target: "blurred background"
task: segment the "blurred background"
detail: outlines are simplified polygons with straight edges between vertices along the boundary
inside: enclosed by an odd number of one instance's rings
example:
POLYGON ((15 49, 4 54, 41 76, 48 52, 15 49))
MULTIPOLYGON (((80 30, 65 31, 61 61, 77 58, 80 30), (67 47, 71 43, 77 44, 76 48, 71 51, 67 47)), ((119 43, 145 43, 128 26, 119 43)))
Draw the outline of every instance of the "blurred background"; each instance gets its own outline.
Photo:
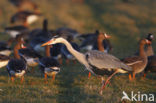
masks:
MULTIPOLYGON (((142 1, 136 0, 93 0, 31 0, 36 4, 37 4, 39 9, 42 14, 38 21, 35 22, 29 26, 29 29, 41 28, 42 26, 43 19, 47 18, 49 23, 48 22, 49 29, 55 30, 56 29, 62 27, 66 27, 71 28, 77 30, 80 34, 93 32, 97 29, 101 32, 105 32, 111 35, 112 37, 110 40, 113 46, 113 54, 121 58, 130 55, 128 54, 133 54, 136 50, 138 46, 137 44, 141 37, 145 37, 147 33, 151 33, 155 34, 156 30, 156 1, 154 0, 140 0, 142 1)), ((3 40, 9 37, 3 33, 5 27, 11 26, 13 25, 17 25, 17 23, 15 24, 10 24, 10 18, 18 11, 16 7, 7 0, 1 0, 0 3, 0 40, 3 40)), ((153 41, 153 46, 156 42, 154 41, 153 41)))

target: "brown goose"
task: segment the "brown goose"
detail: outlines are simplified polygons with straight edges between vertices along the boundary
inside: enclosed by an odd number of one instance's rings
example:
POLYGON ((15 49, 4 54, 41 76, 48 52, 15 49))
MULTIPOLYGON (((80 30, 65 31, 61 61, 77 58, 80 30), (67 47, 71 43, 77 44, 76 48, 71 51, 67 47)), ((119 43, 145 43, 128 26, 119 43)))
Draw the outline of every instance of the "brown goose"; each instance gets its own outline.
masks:
POLYGON ((129 57, 123 59, 122 61, 129 66, 132 67, 132 71, 133 77, 132 79, 131 74, 129 74, 129 78, 130 80, 135 79, 135 75, 138 73, 142 72, 145 68, 147 64, 147 60, 148 62, 147 57, 147 56, 144 50, 145 43, 146 44, 150 44, 151 42, 147 39, 142 39, 139 44, 139 56, 129 57))
POLYGON ((14 82, 14 77, 20 77, 21 79, 21 83, 23 83, 24 78, 24 74, 25 74, 27 69, 26 60, 25 62, 24 58, 20 58, 20 54, 19 56, 18 51, 21 47, 22 49, 22 46, 24 42, 21 35, 18 35, 16 39, 17 41, 17 43, 14 48, 14 54, 15 58, 14 59, 10 59, 10 60, 7 66, 7 70, 11 78, 12 82, 14 82))
POLYGON ((75 50, 67 40, 61 37, 54 36, 56 37, 54 37, 49 41, 43 44, 42 46, 50 45, 52 44, 63 43, 67 48, 70 53, 74 56, 75 56, 76 59, 85 66, 88 71, 94 74, 99 75, 105 75, 105 71, 108 70, 106 71, 110 71, 112 72, 110 76, 108 78, 104 84, 103 76, 102 78, 102 82, 103 82, 102 86, 100 90, 100 94, 101 94, 106 85, 112 77, 114 75, 117 73, 124 73, 128 71, 131 71, 132 70, 131 67, 128 66, 122 62, 117 58, 112 55, 110 55, 110 54, 95 50, 89 51, 87 53, 83 54, 75 50))

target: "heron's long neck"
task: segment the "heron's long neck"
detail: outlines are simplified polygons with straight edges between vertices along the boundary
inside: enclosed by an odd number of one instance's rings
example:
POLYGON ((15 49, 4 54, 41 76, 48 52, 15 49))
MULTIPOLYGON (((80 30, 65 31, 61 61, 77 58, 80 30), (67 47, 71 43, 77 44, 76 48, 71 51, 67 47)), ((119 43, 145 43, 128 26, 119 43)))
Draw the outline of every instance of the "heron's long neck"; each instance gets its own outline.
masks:
POLYGON ((75 50, 67 40, 63 40, 62 43, 65 44, 65 45, 70 53, 81 63, 85 65, 86 64, 87 64, 84 54, 81 53, 75 50))

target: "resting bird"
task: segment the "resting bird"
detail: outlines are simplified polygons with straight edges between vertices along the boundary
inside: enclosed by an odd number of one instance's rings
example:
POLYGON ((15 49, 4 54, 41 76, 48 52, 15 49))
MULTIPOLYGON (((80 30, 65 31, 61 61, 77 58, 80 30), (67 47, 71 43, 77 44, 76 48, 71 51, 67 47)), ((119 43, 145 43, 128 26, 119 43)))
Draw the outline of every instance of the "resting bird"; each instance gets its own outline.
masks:
POLYGON ((5 29, 5 33, 9 34, 11 38, 15 38, 17 35, 24 34, 25 33, 26 35, 29 31, 30 30, 26 27, 22 25, 19 25, 17 26, 6 27, 5 29))
POLYGON ((110 76, 108 78, 104 84, 103 77, 102 78, 102 82, 103 82, 100 92, 102 95, 102 92, 106 85, 112 77, 114 75, 117 73, 124 73, 128 71, 131 71, 132 70, 131 67, 128 66, 122 62, 117 58, 112 55, 110 55, 110 54, 95 50, 89 51, 88 52, 84 54, 79 52, 75 50, 67 40, 61 37, 54 36, 56 37, 54 37, 49 41, 41 45, 44 46, 53 44, 62 43, 67 47, 67 48, 72 55, 75 56, 76 59, 85 66, 88 71, 94 74, 99 75, 105 75, 105 71, 108 70, 106 71, 110 71, 112 72, 110 76))
POLYGON ((31 24, 38 20, 41 15, 41 13, 40 12, 36 12, 24 11, 20 11, 18 12, 12 16, 10 22, 13 23, 18 22, 22 22, 25 27, 26 27, 31 24))

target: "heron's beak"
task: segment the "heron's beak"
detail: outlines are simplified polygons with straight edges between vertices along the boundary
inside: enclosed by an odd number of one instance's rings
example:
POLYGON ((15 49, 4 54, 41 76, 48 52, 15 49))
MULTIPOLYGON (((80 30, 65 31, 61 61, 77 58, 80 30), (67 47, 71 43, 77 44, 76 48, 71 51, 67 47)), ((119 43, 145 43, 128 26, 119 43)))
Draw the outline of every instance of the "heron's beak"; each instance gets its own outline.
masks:
POLYGON ((108 40, 108 38, 111 38, 111 36, 106 34, 105 32, 105 36, 108 40))
POLYGON ((41 45, 42 47, 48 45, 50 45, 52 42, 52 40, 49 41, 41 45))

